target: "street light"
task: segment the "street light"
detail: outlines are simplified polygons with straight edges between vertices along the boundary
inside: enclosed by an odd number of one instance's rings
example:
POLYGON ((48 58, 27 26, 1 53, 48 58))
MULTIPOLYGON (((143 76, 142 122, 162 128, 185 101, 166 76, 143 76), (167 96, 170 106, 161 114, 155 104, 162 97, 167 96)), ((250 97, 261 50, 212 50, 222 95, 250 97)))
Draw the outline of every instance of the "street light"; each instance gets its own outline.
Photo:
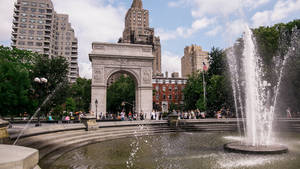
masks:
POLYGON ((97 113, 97 109, 98 101, 96 98, 95 102, 96 110, 96 119, 98 119, 97 113))
MULTIPOLYGON (((45 78, 41 78, 37 77, 35 79, 34 77, 34 82, 38 83, 36 84, 42 84, 40 85, 44 84, 47 84, 48 82, 49 81, 45 78)), ((36 127, 41 126, 40 119, 40 115, 38 112, 38 123, 35 125, 36 127)))

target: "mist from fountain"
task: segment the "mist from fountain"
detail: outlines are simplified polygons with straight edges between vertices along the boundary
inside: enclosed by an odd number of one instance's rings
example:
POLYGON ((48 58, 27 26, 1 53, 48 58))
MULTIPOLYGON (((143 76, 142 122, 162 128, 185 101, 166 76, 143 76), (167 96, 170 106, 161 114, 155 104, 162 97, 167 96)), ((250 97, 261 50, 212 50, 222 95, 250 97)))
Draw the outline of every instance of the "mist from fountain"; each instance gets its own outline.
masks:
MULTIPOLYGON (((277 71, 276 77, 277 81, 272 83, 266 80, 268 75, 264 74, 264 63, 261 55, 259 56, 255 37, 254 37, 251 29, 245 24, 245 31, 242 39, 243 41, 243 49, 242 56, 236 55, 234 46, 227 51, 228 62, 231 74, 232 85, 235 102, 237 117, 243 119, 243 128, 245 136, 242 142, 246 145, 259 147, 260 146, 270 146, 274 144, 273 127, 273 123, 275 115, 276 107, 278 103, 278 99, 282 78, 284 74, 284 69, 288 59, 293 53, 294 49, 293 45, 289 47, 286 54, 283 59, 276 57, 273 60, 276 66, 275 67, 277 71), (241 64, 237 64, 240 58, 241 64)), ((292 38, 294 37, 292 33, 292 38)))
POLYGON ((27 122, 25 126, 19 134, 17 138, 14 142, 13 145, 16 145, 21 136, 23 135, 25 130, 29 127, 29 125, 32 121, 37 115, 40 111, 42 107, 48 103, 50 99, 52 99, 54 95, 63 85, 63 83, 61 83, 58 85, 57 86, 51 94, 49 94, 43 102, 38 108, 35 112, 31 117, 29 121, 27 122))

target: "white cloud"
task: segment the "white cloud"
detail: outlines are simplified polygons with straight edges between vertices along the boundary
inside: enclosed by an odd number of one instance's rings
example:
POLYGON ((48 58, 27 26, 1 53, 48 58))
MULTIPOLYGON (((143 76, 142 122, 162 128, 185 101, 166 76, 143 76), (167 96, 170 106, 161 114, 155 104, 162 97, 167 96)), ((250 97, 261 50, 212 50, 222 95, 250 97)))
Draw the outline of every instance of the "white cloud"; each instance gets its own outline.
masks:
POLYGON ((176 31, 171 31, 165 30, 161 28, 157 29, 157 32, 156 32, 159 37, 160 37, 160 40, 164 41, 168 40, 175 39, 177 38, 177 34, 176 31))
POLYGON ((14 6, 14 0, 1 0, 0 3, 0 37, 0 41, 6 41, 10 40, 12 29, 13 12, 14 6))
POLYGON ((269 25, 271 22, 270 18, 271 14, 271 11, 265 11, 263 12, 258 12, 251 18, 253 19, 251 19, 253 23, 251 24, 255 27, 257 27, 265 25, 269 25))
POLYGON ((166 52, 163 52, 162 57, 162 69, 163 67, 162 71, 164 72, 168 71, 170 75, 173 72, 179 72, 180 75, 181 73, 181 57, 168 51, 164 51, 166 52))
POLYGON ((69 15, 70 21, 77 37, 79 42, 79 60, 80 74, 82 77, 91 78, 91 68, 89 59, 88 55, 91 51, 92 42, 96 41, 109 42, 117 42, 118 38, 121 37, 124 25, 125 10, 122 6, 118 6, 114 7, 110 5, 111 1, 107 4, 105 4, 104 0, 98 1, 100 0, 53 0, 55 11, 59 13, 64 13, 69 15))
POLYGON ((211 36, 216 36, 221 30, 222 29, 221 26, 216 26, 216 27, 209 31, 205 33, 206 35, 211 36))
POLYGON ((175 39, 178 37, 180 37, 187 38, 191 36, 195 33, 196 33, 200 30, 206 28, 212 24, 215 23, 215 18, 210 19, 206 18, 196 19, 192 24, 191 27, 187 28, 185 27, 179 27, 175 29, 177 30, 167 31, 163 30, 165 29, 158 29, 158 34, 161 38, 161 40, 168 40, 175 39))
POLYGON ((271 1, 269 0, 232 0, 228 1, 224 0, 178 0, 176 1, 172 1, 168 3, 168 6, 173 7, 179 7, 185 5, 190 5, 192 6, 192 10, 191 12, 193 17, 201 17, 211 15, 218 15, 227 16, 231 14, 240 14, 236 12, 245 7, 249 8, 250 9, 254 9, 267 3, 271 1))
POLYGON ((247 24, 244 20, 240 19, 236 19, 238 20, 235 20, 231 22, 227 22, 226 25, 225 37, 230 38, 226 40, 234 41, 237 39, 229 39, 231 38, 235 38, 239 36, 243 33, 245 29, 247 24))
POLYGON ((194 6, 192 10, 192 16, 197 17, 201 17, 209 15, 222 15, 227 16, 232 13, 236 12, 241 6, 240 0, 232 0, 228 1, 224 0, 192 0, 194 4, 193 6, 194 6))
POLYGON ((277 2, 272 10, 267 10, 262 12, 258 12, 252 16, 254 17, 251 18, 252 22, 252 25, 255 27, 261 26, 268 25, 278 22, 286 18, 290 15, 296 12, 299 12, 300 8, 300 0, 281 0, 277 2))

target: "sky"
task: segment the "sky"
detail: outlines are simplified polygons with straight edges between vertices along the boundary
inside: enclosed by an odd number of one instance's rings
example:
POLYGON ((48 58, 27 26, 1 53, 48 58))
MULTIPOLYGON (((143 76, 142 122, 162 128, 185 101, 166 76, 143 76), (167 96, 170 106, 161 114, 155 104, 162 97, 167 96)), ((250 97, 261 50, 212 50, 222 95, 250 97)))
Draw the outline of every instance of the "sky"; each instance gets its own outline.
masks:
MULTIPOLYGON (((184 54, 184 47, 194 44, 201 46, 206 51, 210 51, 212 47, 226 48, 232 45, 237 38, 241 37, 246 24, 252 28, 256 28, 260 26, 269 26, 281 22, 285 23, 296 19, 300 19, 300 0, 143 0, 144 9, 150 10, 150 27, 154 27, 156 36, 160 36, 162 48, 162 70, 170 72, 181 72, 181 58, 184 54)), ((124 27, 124 20, 126 12, 131 6, 132 0, 52 0, 56 12, 61 13, 68 14, 72 25, 79 42, 79 57, 80 77, 91 78, 92 75, 91 66, 88 55, 91 51, 92 42, 110 42, 115 43, 122 35, 124 27)), ((0 45, 10 46, 11 40, 13 7, 14 0, 0 0, 0 45)))

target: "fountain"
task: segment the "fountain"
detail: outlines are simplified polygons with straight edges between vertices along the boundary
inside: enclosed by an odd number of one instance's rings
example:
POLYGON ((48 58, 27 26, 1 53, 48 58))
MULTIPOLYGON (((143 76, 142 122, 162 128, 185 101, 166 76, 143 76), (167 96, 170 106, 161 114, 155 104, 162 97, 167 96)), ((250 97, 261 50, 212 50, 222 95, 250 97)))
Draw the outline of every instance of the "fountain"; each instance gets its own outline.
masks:
POLYGON ((283 60, 279 60, 282 63, 276 64, 280 66, 276 86, 272 88, 272 84, 266 80, 266 75, 264 71, 264 66, 263 59, 258 55, 255 39, 251 30, 247 25, 245 31, 243 38, 244 46, 242 57, 242 60, 238 69, 237 58, 234 53, 234 48, 231 48, 228 52, 228 56, 231 72, 233 85, 233 89, 235 97, 235 104, 237 108, 238 103, 242 109, 241 113, 241 117, 243 120, 245 137, 239 142, 230 143, 224 145, 224 149, 228 151, 235 152, 257 154, 279 154, 288 152, 288 150, 285 146, 277 144, 275 142, 273 134, 273 127, 274 117, 280 85, 281 79, 286 61, 290 55, 289 50, 288 52, 283 60), (240 75, 237 70, 242 70, 243 77, 239 77, 240 75), (243 89, 244 95, 244 103, 241 99, 243 89))
POLYGON ((8 137, 7 127, 9 124, 8 122, 3 120, 0 118, 0 144, 1 144, 5 143, 9 136, 8 137))

